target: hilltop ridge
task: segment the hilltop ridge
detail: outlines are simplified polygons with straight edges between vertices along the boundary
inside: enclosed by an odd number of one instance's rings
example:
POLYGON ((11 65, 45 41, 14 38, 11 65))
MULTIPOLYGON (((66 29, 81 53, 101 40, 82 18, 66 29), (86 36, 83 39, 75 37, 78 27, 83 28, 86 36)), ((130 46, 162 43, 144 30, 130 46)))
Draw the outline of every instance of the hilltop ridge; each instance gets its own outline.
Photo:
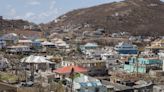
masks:
MULTIPOLYGON (((61 16, 54 21, 53 21, 48 24, 46 24, 47 28, 53 29, 54 28, 58 27, 65 26, 68 28, 72 26, 89 24, 93 29, 102 28, 106 29, 107 34, 108 33, 119 32, 129 32, 135 35, 164 35, 164 28, 163 30, 164 24, 164 3, 159 0, 126 0, 124 1, 118 2, 114 2, 106 4, 96 6, 87 8, 74 10, 67 13, 61 16), (57 19, 57 23, 56 21, 57 19)), ((83 29, 84 28, 80 29, 83 30, 83 29)))

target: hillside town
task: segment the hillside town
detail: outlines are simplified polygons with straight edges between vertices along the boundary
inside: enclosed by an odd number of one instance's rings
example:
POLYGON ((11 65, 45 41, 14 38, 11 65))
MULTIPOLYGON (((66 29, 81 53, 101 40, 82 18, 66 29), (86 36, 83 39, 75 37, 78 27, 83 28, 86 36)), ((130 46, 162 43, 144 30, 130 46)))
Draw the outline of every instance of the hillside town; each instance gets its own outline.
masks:
MULTIPOLYGON (((0 40, 0 46, 1 52, 0 57, 0 86, 1 92, 30 92, 28 91, 37 92, 102 92, 162 92, 164 85, 164 66, 163 62, 164 56, 164 41, 163 37, 141 36, 134 36, 127 32, 113 33, 106 37, 106 41, 102 40, 104 37, 105 33, 103 33, 104 29, 99 29, 95 30, 95 34, 88 36, 90 34, 85 35, 86 31, 81 34, 83 35, 75 36, 75 38, 71 38, 71 36, 66 36, 67 32, 57 29, 59 30, 53 30, 47 35, 41 32, 38 34, 30 34, 31 32, 27 35, 26 31, 18 34, 12 32, 1 35, 0 40), (94 40, 91 39, 98 39, 94 40)), ((25 30, 27 27, 25 25, 25 30)))
MULTIPOLYGON (((89 23, 84 23, 74 24, 70 22, 65 26, 59 24, 64 21, 67 16, 62 17, 56 19, 56 26, 54 27, 47 25, 43 24, 38 25, 20 20, 18 20, 22 22, 16 22, 8 20, 4 21, 3 16, 0 16, 0 84, 0 92, 164 92, 164 36, 157 34, 149 35, 149 33, 146 35, 141 35, 132 33, 128 31, 121 31, 109 32, 109 29, 101 26, 97 26, 89 23)), ((117 17, 124 16, 116 12, 113 16, 117 17)), ((151 4, 151 7, 156 7, 157 4, 151 4)))

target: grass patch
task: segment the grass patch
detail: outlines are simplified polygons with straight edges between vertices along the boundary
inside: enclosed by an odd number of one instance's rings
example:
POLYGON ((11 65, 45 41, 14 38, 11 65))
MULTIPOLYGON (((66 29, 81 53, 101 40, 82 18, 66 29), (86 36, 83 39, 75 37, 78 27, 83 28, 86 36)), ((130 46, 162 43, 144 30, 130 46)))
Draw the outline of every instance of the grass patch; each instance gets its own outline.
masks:
POLYGON ((0 72, 0 81, 12 83, 17 81, 18 77, 16 75, 2 72, 0 72))

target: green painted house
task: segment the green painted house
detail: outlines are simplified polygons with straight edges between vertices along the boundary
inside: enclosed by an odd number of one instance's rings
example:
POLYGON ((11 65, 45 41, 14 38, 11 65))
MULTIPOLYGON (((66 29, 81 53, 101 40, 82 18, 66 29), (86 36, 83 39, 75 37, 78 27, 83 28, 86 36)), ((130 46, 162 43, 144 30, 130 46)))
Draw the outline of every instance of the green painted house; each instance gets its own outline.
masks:
MULTIPOLYGON (((137 66, 133 64, 129 64, 128 66, 128 64, 124 64, 124 71, 131 73, 133 72, 137 72, 137 66)), ((146 73, 146 66, 139 66, 138 68, 138 72, 141 73, 146 73)))
POLYGON ((132 57, 130 58, 129 58, 127 63, 125 64, 124 65, 124 71, 131 73, 133 72, 137 72, 138 71, 140 73, 145 73, 149 72, 150 69, 153 69, 160 68, 161 64, 162 66, 162 61, 156 58, 138 58, 138 61, 136 57, 132 57))

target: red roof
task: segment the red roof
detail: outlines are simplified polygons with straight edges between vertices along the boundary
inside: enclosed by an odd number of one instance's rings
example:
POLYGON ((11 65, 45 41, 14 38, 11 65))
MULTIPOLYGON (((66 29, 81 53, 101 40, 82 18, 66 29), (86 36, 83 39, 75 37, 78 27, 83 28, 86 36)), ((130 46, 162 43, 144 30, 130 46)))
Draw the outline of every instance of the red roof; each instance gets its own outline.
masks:
POLYGON ((53 71, 60 74, 72 73, 71 72, 73 67, 74 71, 74 72, 78 73, 87 72, 87 69, 77 66, 66 66, 68 67, 59 68, 53 71))

